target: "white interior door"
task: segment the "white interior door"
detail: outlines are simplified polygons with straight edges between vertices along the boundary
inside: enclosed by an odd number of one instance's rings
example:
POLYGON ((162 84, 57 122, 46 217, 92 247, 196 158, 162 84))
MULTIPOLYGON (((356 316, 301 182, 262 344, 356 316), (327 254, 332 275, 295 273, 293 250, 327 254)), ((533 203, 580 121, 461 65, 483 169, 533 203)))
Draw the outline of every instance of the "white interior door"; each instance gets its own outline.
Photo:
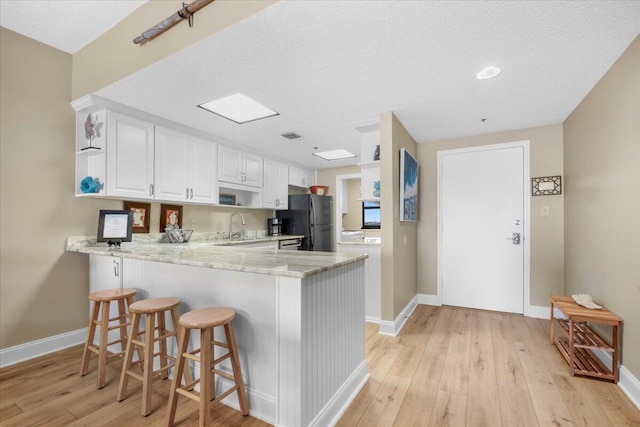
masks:
POLYGON ((501 144, 472 149, 454 150, 439 153, 440 181, 439 185, 441 262, 440 280, 443 304, 449 305, 516 313, 524 313, 525 263, 524 237, 525 225, 525 208, 528 204, 525 188, 526 159, 524 145, 501 144), (512 239, 517 235, 521 236, 519 242, 512 239))

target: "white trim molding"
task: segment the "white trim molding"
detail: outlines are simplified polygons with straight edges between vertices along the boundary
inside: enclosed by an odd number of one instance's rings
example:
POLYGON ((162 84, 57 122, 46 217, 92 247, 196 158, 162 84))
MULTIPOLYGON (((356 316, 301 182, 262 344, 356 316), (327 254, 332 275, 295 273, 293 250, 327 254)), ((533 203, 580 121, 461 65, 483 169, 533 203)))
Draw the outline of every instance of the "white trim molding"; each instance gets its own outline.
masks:
POLYGON ((525 307, 524 316, 534 318, 550 320, 550 306, 538 306, 530 305, 525 307))
POLYGON ((37 340, 0 350, 0 368, 6 367, 41 356, 68 348, 85 342, 87 335, 87 328, 84 328, 37 340))
POLYGON ((368 362, 364 360, 335 394, 319 412, 309 425, 311 427, 335 426, 364 386, 367 382, 370 376, 368 372, 368 362))
POLYGON ((422 294, 418 293, 416 297, 417 297, 416 301, 418 305, 419 304, 433 306, 439 306, 443 305, 439 302, 437 295, 427 294, 422 294))
MULTIPOLYGON (((633 375, 624 365, 619 365, 619 378, 617 384, 620 388, 627 396, 636 407, 640 410, 640 380, 633 375)), ((602 350, 592 349, 593 353, 608 367, 612 367, 612 358, 611 353, 602 350)))
POLYGON ((379 324, 379 333, 383 335, 396 336, 400 331, 404 325, 406 321, 416 308, 417 304, 418 295, 416 294, 409 302, 393 322, 389 321, 381 320, 379 324))
POLYGON ((366 316, 365 317, 365 322, 370 323, 379 324, 381 321, 380 317, 366 316))

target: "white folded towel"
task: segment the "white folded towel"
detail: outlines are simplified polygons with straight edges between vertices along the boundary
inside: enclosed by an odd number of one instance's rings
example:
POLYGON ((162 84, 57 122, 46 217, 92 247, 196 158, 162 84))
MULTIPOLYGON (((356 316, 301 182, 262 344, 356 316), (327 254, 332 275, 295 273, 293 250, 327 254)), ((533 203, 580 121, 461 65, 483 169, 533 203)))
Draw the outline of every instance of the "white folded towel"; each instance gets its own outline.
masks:
POLYGON ((574 294, 576 295, 572 295, 572 297, 576 303, 587 308, 592 309, 598 309, 602 308, 602 307, 594 302, 592 298, 589 294, 574 294))

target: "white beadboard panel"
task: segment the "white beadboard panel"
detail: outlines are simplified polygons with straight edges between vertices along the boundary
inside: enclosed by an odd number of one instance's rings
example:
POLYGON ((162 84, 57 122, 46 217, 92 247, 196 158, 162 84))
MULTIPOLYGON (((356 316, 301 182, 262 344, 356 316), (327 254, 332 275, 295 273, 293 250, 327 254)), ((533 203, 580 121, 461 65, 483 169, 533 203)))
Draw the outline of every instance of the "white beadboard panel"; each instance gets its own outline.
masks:
POLYGON ((277 426, 287 427, 301 426, 302 403, 301 392, 303 383, 301 357, 302 321, 301 280, 287 277, 277 277, 277 323, 278 347, 278 369, 280 373, 277 388, 277 426))
POLYGON ((368 322, 379 323, 381 316, 381 249, 380 245, 337 245, 338 252, 357 254, 367 253, 368 257, 365 261, 365 311, 368 322))
POLYGON ((303 332, 301 345, 302 391, 302 408, 301 421, 298 425, 309 425, 345 384, 365 359, 364 334, 365 303, 363 298, 365 274, 358 262, 311 276, 303 280, 302 293, 302 328, 303 332))
MULTIPOLYGON (((252 411, 252 415, 271 423, 276 417, 275 403, 277 394, 277 348, 274 344, 277 338, 276 323, 276 277, 256 274, 130 259, 123 259, 126 274, 123 278, 123 286, 138 289, 137 299, 160 297, 176 297, 181 299, 180 314, 194 309, 218 306, 231 307, 236 313, 233 325, 236 338, 241 368, 247 391, 257 405, 256 399, 260 399, 260 414, 252 411)), ((190 338, 190 350, 200 346, 198 331, 192 331, 190 338)), ((223 328, 216 328, 215 340, 225 341, 223 328)), ((169 352, 176 353, 175 343, 170 342, 169 352)), ((230 364, 226 361, 220 365, 223 369, 230 370, 230 364)), ((222 354, 224 350, 216 348, 216 356, 222 354)))
MULTIPOLYGON (((364 343, 365 297, 365 260, 356 262, 301 279, 130 259, 122 259, 119 269, 127 274, 120 275, 121 286, 135 288, 138 299, 173 296, 181 299, 180 313, 203 307, 226 306, 237 311, 233 324, 236 336, 241 367, 249 398, 250 414, 273 425, 286 427, 319 426, 338 419, 368 377, 364 343)), ((92 287, 110 286, 108 275, 113 275, 113 256, 96 265, 92 287)), ((195 330, 191 335, 190 349, 199 347, 199 336, 195 330)), ((236 395, 232 394, 223 402, 233 407, 238 407, 236 395)), ((225 390, 229 385, 227 380, 218 380, 216 390, 225 390)), ((215 339, 224 341, 223 329, 218 328, 215 339)), ((175 354, 177 344, 170 339, 169 351, 175 354)), ((220 368, 229 371, 229 364, 225 362, 220 368)), ((223 349, 216 349, 218 356, 223 349)))
POLYGON ((316 427, 335 426, 339 421, 358 394, 366 384, 370 376, 368 372, 368 364, 365 359, 359 366, 341 388, 325 406, 309 425, 309 427, 316 427))

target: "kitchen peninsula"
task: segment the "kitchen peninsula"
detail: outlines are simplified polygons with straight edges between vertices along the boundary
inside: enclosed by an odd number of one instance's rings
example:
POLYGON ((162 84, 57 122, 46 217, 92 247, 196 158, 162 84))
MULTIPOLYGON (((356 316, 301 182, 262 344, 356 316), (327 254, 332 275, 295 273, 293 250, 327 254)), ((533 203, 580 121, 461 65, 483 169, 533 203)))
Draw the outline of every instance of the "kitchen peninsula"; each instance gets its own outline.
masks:
MULTIPOLYGON (((68 238, 66 251, 90 254, 90 291, 119 286, 137 288, 137 299, 166 296, 178 297, 182 300, 181 312, 211 306, 229 306, 237 312, 234 322, 241 365, 248 394, 251 415, 278 426, 324 426, 336 421, 369 377, 364 345, 364 262, 366 255, 281 250, 268 248, 245 248, 218 241, 196 241, 184 244, 141 242, 123 243, 122 249, 109 249, 105 244, 96 244, 94 239, 68 238)), ((237 401, 233 393, 224 402, 237 408, 237 401)), ((215 388, 227 389, 226 379, 221 379, 215 388)))

